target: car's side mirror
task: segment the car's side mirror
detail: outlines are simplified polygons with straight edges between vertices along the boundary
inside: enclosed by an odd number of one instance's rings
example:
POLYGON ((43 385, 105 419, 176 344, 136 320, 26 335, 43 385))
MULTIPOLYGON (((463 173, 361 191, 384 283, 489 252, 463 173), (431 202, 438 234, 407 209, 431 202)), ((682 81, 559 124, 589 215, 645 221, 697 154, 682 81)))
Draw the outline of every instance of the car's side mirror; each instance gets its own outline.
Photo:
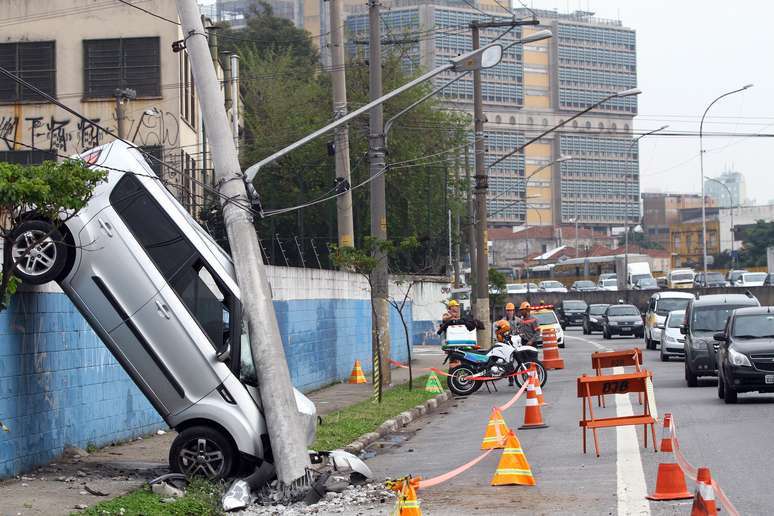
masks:
POLYGON ((227 343, 225 349, 219 353, 218 353, 216 357, 219 362, 225 362, 230 359, 231 353, 231 348, 230 343, 227 343))
POLYGON ((725 333, 720 332, 722 333, 717 333, 713 335, 714 340, 722 342, 726 342, 729 340, 728 339, 725 334, 725 333))
POLYGON ((685 325, 680 325, 680 333, 683 335, 687 335, 688 333, 688 327, 685 325))

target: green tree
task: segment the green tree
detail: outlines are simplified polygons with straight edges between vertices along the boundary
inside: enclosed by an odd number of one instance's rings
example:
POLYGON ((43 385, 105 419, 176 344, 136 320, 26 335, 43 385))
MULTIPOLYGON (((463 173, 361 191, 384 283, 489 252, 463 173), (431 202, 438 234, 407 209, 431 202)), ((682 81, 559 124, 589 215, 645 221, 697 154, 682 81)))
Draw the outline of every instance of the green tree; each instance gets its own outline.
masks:
MULTIPOLYGON (((24 258, 24 254, 13 258, 12 249, 15 237, 14 230, 19 221, 33 213, 35 217, 55 223, 52 232, 77 213, 90 200, 94 188, 107 177, 104 171, 89 168, 80 161, 68 160, 61 163, 47 161, 42 164, 25 166, 11 163, 0 162, 0 237, 3 241, 3 255, 2 278, 0 282, 0 310, 7 308, 10 297, 16 290, 20 279, 14 275, 16 261, 24 258)), ((40 240, 50 237, 50 233, 40 240)))
POLYGON ((488 272, 490 310, 490 314, 494 314, 495 307, 503 304, 507 296, 507 286, 506 288, 507 278, 503 273, 491 267, 488 272))
POLYGON ((753 226, 745 230, 745 236, 740 255, 740 264, 747 267, 764 266, 767 264, 766 248, 774 245, 774 222, 767 222, 759 219, 753 226))

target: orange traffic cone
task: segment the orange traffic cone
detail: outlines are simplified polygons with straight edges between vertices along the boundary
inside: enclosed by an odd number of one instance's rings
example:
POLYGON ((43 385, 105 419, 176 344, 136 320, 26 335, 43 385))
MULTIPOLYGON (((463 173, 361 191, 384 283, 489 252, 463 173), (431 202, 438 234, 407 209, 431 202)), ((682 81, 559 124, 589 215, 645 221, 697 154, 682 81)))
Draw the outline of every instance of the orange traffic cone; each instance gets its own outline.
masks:
POLYGON ((709 469, 703 467, 698 469, 697 479, 696 483, 697 487, 691 512, 691 516, 717 516, 717 510, 711 476, 709 469))
POLYGON ((539 406, 543 406, 546 405, 542 391, 537 371, 533 368, 530 373, 531 379, 535 388, 539 406))
POLYGON ((564 362, 559 353, 558 343, 555 330, 551 329, 546 329, 543 333, 543 358, 542 362, 545 369, 551 370, 560 369, 564 369, 564 362))
POLYGON ((419 506, 419 502, 417 498, 416 491, 411 481, 404 482, 403 491, 398 496, 398 503, 395 514, 399 516, 421 516, 421 510, 419 506))
POLYGON ((646 496, 647 499, 659 501, 689 499, 695 497, 687 489, 684 473, 677 463, 660 463, 658 469, 656 489, 654 493, 646 496))
POLYGON ((509 430, 499 409, 494 407, 491 415, 488 421, 481 447, 482 450, 489 449, 500 449, 504 447, 504 440, 509 431, 509 430))
POLYGON ((671 413, 665 413, 664 418, 662 430, 662 438, 660 446, 660 451, 669 453, 673 453, 673 446, 672 441, 673 435, 671 413))
POLYGON ((495 486, 502 485, 536 485, 536 483, 519 441, 513 431, 509 431, 506 438, 505 447, 503 451, 495 473, 492 479, 491 485, 495 486))
POLYGON ((533 378, 530 378, 527 387, 527 397, 525 406, 524 423, 519 429, 544 428, 548 426, 543 421, 537 396, 533 378))
POLYGON ((361 384, 368 383, 363 372, 360 361, 356 359, 348 384, 361 384))

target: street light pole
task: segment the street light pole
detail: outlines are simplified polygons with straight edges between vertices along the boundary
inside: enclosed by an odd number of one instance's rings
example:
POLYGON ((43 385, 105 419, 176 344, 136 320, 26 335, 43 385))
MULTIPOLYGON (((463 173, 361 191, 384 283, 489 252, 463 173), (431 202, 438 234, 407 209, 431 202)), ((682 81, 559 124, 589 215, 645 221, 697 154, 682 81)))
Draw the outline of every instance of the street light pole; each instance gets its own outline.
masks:
MULTIPOLYGON (((629 172, 626 170, 625 177, 624 187, 625 203, 624 208, 625 212, 624 216, 625 220, 625 246, 624 269, 624 273, 626 278, 624 282, 624 289, 629 290, 628 281, 628 257, 629 235, 629 199, 628 186, 629 172)), ((626 156, 628 160, 631 155, 634 146, 644 137, 664 130, 670 126, 665 125, 643 134, 632 140, 627 151, 626 156)))
POLYGON ((714 99, 706 108, 701 118, 699 135, 700 151, 701 194, 702 210, 702 242, 703 254, 702 259, 704 276, 706 280, 707 272, 707 253, 706 230, 706 207, 704 178, 703 157, 704 153, 703 146, 703 126, 704 120, 710 108, 721 99, 725 97, 745 90, 753 86, 753 84, 748 84, 742 87, 723 94, 714 99))
POLYGON ((729 198, 730 219, 731 233, 731 269, 735 269, 734 242, 735 237, 734 232, 734 220, 733 222, 734 208, 735 208, 733 196, 730 189, 728 185, 717 179, 711 177, 707 177, 706 180, 714 182, 720 185, 725 189, 728 194, 729 198))

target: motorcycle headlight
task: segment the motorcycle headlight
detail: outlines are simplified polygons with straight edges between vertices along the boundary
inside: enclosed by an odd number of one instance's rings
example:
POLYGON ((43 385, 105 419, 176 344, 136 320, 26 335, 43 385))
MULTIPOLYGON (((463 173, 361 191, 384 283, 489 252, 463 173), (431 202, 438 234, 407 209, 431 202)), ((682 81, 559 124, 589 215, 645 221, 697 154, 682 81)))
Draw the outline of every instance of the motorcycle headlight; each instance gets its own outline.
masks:
POLYGON ((732 365, 739 366, 743 366, 752 367, 749 358, 745 355, 734 350, 730 348, 728 349, 729 359, 732 365))

